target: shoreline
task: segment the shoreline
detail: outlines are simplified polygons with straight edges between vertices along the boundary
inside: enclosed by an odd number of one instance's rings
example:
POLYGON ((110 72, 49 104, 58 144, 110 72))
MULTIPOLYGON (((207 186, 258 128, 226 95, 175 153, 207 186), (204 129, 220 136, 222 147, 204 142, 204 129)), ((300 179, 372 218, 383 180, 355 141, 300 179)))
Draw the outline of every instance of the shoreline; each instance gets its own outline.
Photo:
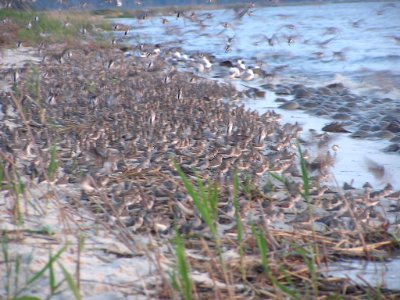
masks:
MULTIPOLYGON (((90 11, 96 13, 101 13, 102 15, 106 15, 108 11, 114 13, 120 11, 125 13, 127 12, 137 14, 145 12, 152 13, 156 12, 156 15, 159 15, 159 12, 174 11, 199 11, 208 10, 231 9, 237 9, 246 7, 254 3, 244 3, 236 2, 238 3, 226 4, 213 3, 208 5, 201 4, 197 5, 169 5, 169 4, 157 6, 146 6, 136 5, 135 9, 124 7, 118 8, 117 6, 105 8, 91 8, 84 11, 90 11)), ((315 5, 319 6, 329 4, 358 3, 378 2, 375 0, 348 0, 340 1, 342 0, 326 1, 306 0, 304 1, 280 1, 276 3, 254 2, 255 7, 275 7, 296 6, 315 5)), ((394 0, 384 0, 379 3, 390 3, 394 0)), ((80 10, 82 8, 71 7, 65 9, 80 10)), ((58 10, 59 8, 54 9, 49 11, 58 10)))

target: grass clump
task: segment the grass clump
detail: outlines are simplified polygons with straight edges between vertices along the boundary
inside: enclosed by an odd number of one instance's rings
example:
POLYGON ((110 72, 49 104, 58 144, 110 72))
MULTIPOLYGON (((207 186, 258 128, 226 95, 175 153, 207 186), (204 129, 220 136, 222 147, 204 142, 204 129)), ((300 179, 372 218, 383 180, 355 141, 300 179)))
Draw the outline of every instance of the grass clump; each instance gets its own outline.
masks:
POLYGON ((213 237, 216 239, 218 238, 217 234, 218 198, 218 190, 216 184, 212 185, 207 191, 200 178, 197 178, 198 190, 197 192, 195 188, 190 182, 180 167, 175 163, 175 166, 188 193, 193 200, 193 202, 198 211, 201 218, 207 225, 213 237))
POLYGON ((0 288, 5 290, 5 294, 2 295, 8 300, 15 300, 30 299, 35 300, 39 298, 31 294, 30 290, 34 288, 37 283, 42 287, 43 280, 47 280, 49 289, 47 299, 49 299, 65 290, 65 282, 66 284, 76 300, 80 300, 81 298, 79 290, 75 281, 71 275, 59 260, 61 256, 67 248, 67 245, 61 247, 53 256, 50 250, 48 260, 42 268, 30 276, 27 276, 29 267, 32 262, 33 256, 33 252, 26 260, 19 254, 15 254, 11 251, 10 246, 11 241, 5 236, 0 239, 1 249, 1 260, 5 265, 5 273, 0 288), (55 266, 56 262, 62 271, 63 279, 57 282, 55 266))
MULTIPOLYGON (((315 213, 313 200, 310 190, 314 183, 311 181, 300 146, 298 146, 301 185, 297 191, 307 206, 305 210, 311 220, 309 224, 298 228, 294 224, 293 229, 276 229, 268 224, 268 215, 264 210, 272 194, 265 195, 256 187, 251 185, 251 179, 233 173, 232 179, 233 183, 231 187, 218 186, 210 181, 206 186, 199 177, 187 177, 179 166, 175 165, 182 183, 193 202, 193 206, 207 227, 194 235, 179 236, 179 242, 175 241, 176 273, 181 275, 173 277, 172 284, 183 299, 188 299, 189 291, 183 287, 191 286, 191 296, 198 298, 231 299, 242 298, 279 299, 342 299, 348 297, 349 293, 356 298, 371 295, 378 295, 383 299, 397 293, 388 291, 384 294, 369 286, 364 287, 354 284, 350 279, 332 278, 325 277, 322 270, 328 263, 336 260, 340 257, 354 257, 354 253, 369 258, 365 251, 365 246, 360 247, 360 234, 331 232, 317 232, 314 226, 315 213), (232 225, 224 234, 223 223, 225 213, 220 208, 231 201, 234 213, 230 220, 232 225), (260 216, 246 215, 242 208, 253 205, 258 206, 260 216), (185 254, 190 255, 190 272, 184 263, 188 258, 185 254), (343 239, 346 239, 346 246, 337 246, 343 244, 343 239), (211 233, 211 238, 207 237, 207 231, 211 233), (225 194, 226 189, 231 191, 225 194)), ((289 189, 291 179, 283 175, 270 174, 273 181, 268 181, 273 189, 293 195, 294 189, 289 189)), ((377 243, 369 245, 366 249, 376 250, 377 243)), ((385 241, 393 246, 397 241, 385 241)), ((370 235, 369 230, 361 235, 370 235)), ((388 233, 385 238, 390 239, 388 233)))
POLYGON ((55 11, 53 12, 35 12, 11 9, 0 9, 0 20, 8 20, 0 24, 0 46, 10 46, 15 45, 15 40, 24 45, 29 45, 34 46, 43 43, 68 42, 77 42, 85 36, 91 36, 95 40, 99 38, 101 30, 111 30, 111 25, 105 22, 102 18, 94 16, 87 12, 76 12, 72 13, 55 11))
POLYGON ((171 280, 173 288, 186 300, 192 299, 192 283, 190 277, 190 266, 186 259, 185 252, 185 248, 184 243, 178 231, 177 232, 174 240, 176 255, 176 259, 177 263, 176 270, 174 270, 171 276, 171 280))

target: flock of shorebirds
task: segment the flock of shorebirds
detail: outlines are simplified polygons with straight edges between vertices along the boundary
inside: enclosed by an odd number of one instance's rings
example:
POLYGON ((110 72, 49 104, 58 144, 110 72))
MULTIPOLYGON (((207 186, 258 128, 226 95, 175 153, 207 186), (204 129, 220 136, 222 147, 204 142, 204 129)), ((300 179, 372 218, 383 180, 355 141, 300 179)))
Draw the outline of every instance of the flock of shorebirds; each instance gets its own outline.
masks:
MULTIPOLYGON (((29 125, 33 127, 35 146, 20 121, 13 99, 7 94, 2 95, 3 118, 12 122, 12 126, 2 121, 2 144, 15 160, 26 159, 23 164, 26 174, 38 174, 37 156, 45 157, 51 143, 57 143, 63 172, 57 183, 68 183, 78 179, 76 174, 85 172, 90 180, 83 180, 84 193, 90 193, 95 189, 93 185, 103 189, 114 176, 140 176, 163 174, 163 178, 174 175, 174 160, 191 177, 197 171, 199 176, 227 181, 232 179, 233 170, 247 173, 254 178, 260 178, 268 171, 282 172, 297 164, 292 149, 294 141, 300 129, 298 125, 279 126, 279 116, 272 111, 262 115, 222 100, 237 98, 238 92, 231 86, 204 79, 192 74, 178 72, 160 65, 162 60, 153 60, 154 66, 149 68, 147 58, 127 56, 118 50, 98 50, 87 52, 83 49, 66 49, 46 55, 40 66, 40 82, 42 102, 38 104, 35 95, 29 94, 29 86, 32 74, 28 71, 21 74, 18 85, 26 93, 19 100, 26 111, 29 125), (60 64, 60 54, 64 58, 60 64), (41 149, 39 153, 35 153, 36 149, 41 149)), ((123 199, 140 196, 137 190, 142 184, 139 179, 140 184, 129 192, 124 190, 123 199)), ((145 193, 158 194, 157 189, 166 190, 162 182, 145 193)), ((169 187, 169 193, 174 193, 169 187)))
MULTIPOLYGON (((306 211, 306 204, 300 195, 303 190, 296 141, 302 128, 297 124, 280 124, 278 115, 272 111, 261 114, 234 103, 245 95, 231 85, 199 76, 213 66, 207 55, 189 56, 175 49, 163 52, 158 45, 141 45, 136 48, 122 47, 112 41, 112 46, 105 49, 89 46, 72 48, 56 45, 41 50, 42 62, 38 65, 13 72, 14 92, 0 92, 0 149, 5 171, 11 174, 14 167, 18 168, 19 175, 26 181, 50 180, 61 185, 80 186, 80 196, 68 200, 74 205, 89 205, 98 216, 114 224, 121 224, 135 231, 146 230, 167 234, 177 225, 184 233, 205 228, 176 171, 177 164, 188 177, 207 183, 217 182, 220 196, 219 209, 221 223, 227 232, 234 228, 232 194, 234 173, 249 186, 246 192, 238 193, 242 217, 262 218, 266 215, 270 223, 299 224, 314 222, 328 230, 354 230, 354 216, 368 225, 388 226, 387 211, 376 209, 382 198, 389 198, 396 210, 398 197, 390 185, 379 191, 374 191, 366 184, 363 191, 355 191, 349 185, 346 196, 319 185, 320 178, 329 174, 328 169, 334 162, 334 153, 310 158, 306 150, 303 154, 310 172, 318 178, 311 191, 311 199, 318 215, 310 216, 306 211), (50 178, 43 167, 49 163, 52 145, 56 145, 60 168, 54 178, 50 178), (283 184, 268 176, 270 172, 285 176, 283 184)), ((249 68, 240 60, 219 62, 219 67, 228 70, 228 77, 250 80, 257 76, 255 68, 249 68)), ((251 12, 251 6, 238 13, 238 18, 251 12)), ((318 142, 327 136, 323 135, 314 137, 318 142)))
MULTIPOLYGON (((10 173, 15 165, 21 177, 28 181, 51 180, 57 184, 75 187, 78 182, 81 191, 79 197, 71 197, 69 201, 75 206, 89 205, 98 216, 114 224, 121 224, 135 231, 148 230, 160 233, 169 233, 176 225, 184 233, 205 228, 176 171, 176 163, 188 177, 217 183, 220 196, 219 208, 222 233, 234 228, 232 193, 234 172, 249 186, 248 192, 239 192, 239 201, 242 217, 262 218, 265 214, 271 224, 278 223, 294 226, 315 222, 324 228, 351 230, 355 226, 350 217, 349 209, 366 222, 381 226, 388 223, 380 211, 373 210, 380 199, 392 193, 390 184, 378 193, 366 184, 364 193, 348 190, 350 204, 342 199, 340 194, 317 184, 311 191, 312 203, 323 210, 312 218, 305 214, 305 203, 300 194, 303 190, 296 147, 296 140, 302 128, 297 124, 280 124, 278 115, 272 111, 260 114, 235 104, 235 99, 242 96, 233 86, 200 77, 194 73, 177 71, 172 62, 165 58, 152 58, 153 65, 149 67, 149 57, 113 49, 56 48, 45 50, 43 62, 38 66, 23 71, 15 84, 18 93, 1 93, 1 154, 5 159, 4 170, 10 173), (49 164, 52 145, 56 145, 60 168, 54 178, 47 178, 43 166, 49 164), (271 172, 285 176, 285 184, 279 184, 266 174, 271 172), (38 89, 32 89, 36 82, 38 89)), ((319 176, 328 175, 327 168, 334 163, 334 155, 310 158, 305 150, 304 154, 310 171, 319 176)))

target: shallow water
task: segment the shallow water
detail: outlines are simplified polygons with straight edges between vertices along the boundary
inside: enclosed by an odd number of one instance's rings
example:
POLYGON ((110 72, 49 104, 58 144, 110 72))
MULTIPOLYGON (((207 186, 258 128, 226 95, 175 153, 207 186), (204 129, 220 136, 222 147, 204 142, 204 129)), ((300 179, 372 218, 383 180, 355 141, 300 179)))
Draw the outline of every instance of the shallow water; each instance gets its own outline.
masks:
MULTIPOLYGON (((134 45, 141 43, 168 43, 168 47, 181 47, 183 53, 190 55, 198 53, 208 53, 215 56, 215 62, 228 59, 242 58, 248 67, 257 65, 268 73, 273 74, 274 78, 245 83, 255 87, 265 83, 299 83, 309 86, 322 86, 332 82, 341 82, 355 94, 382 97, 391 97, 400 107, 400 42, 395 39, 400 31, 400 5, 396 3, 368 2, 370 3, 345 3, 255 8, 241 18, 236 18, 234 10, 196 11, 196 18, 202 22, 194 22, 187 18, 167 16, 168 23, 163 25, 158 16, 147 20, 119 19, 115 21, 128 25, 131 29, 127 40, 134 45), (224 50, 229 43, 230 50, 224 50)), ((396 188, 400 188, 400 159, 398 154, 388 154, 381 151, 389 143, 385 141, 359 140, 352 139, 345 134, 337 134, 333 143, 339 145, 336 164, 331 181, 333 185, 353 182, 353 187, 361 187, 367 180, 376 188, 381 188, 388 182, 392 183, 396 188), (385 176, 379 180, 367 171, 367 158, 377 162, 385 168, 385 176)), ((266 98, 262 100, 247 100, 246 105, 262 112, 272 108, 281 114, 284 122, 299 122, 303 127, 305 132, 311 128, 319 130, 332 120, 311 116, 299 111, 286 111, 278 109, 274 93, 267 92, 266 98)), ((218 77, 220 70, 215 63, 213 73, 201 73, 200 76, 218 77)), ((239 87, 243 82, 235 80, 234 84, 239 87)), ((116 33, 121 37, 122 33, 116 33)))
POLYGON ((200 11, 196 13, 196 18, 203 21, 203 28, 196 22, 174 16, 166 17, 168 24, 161 24, 159 18, 151 18, 147 21, 125 20, 123 22, 133 27, 132 35, 139 36, 141 42, 162 43, 169 42, 188 51, 211 53, 220 59, 243 58, 248 65, 260 64, 268 73, 277 68, 286 67, 278 76, 291 77, 312 84, 319 84, 335 79, 353 83, 354 87, 366 89, 380 87, 381 92, 390 93, 399 96, 400 76, 400 43, 396 38, 400 30, 398 19, 400 15, 400 5, 393 3, 370 2, 366 3, 341 3, 297 6, 267 7, 253 9, 251 14, 238 19, 233 10, 200 11), (229 52, 224 51, 230 37, 232 39, 229 52), (272 38, 270 44, 266 38, 272 38))
MULTIPOLYGON (((333 176, 329 178, 329 185, 334 186, 338 185, 342 186, 344 182, 351 183, 352 181, 354 187, 360 187, 367 181, 372 184, 375 188, 383 188, 389 181, 396 189, 400 188, 400 160, 398 154, 393 154, 383 153, 380 149, 384 146, 389 143, 385 141, 359 140, 350 138, 348 134, 336 133, 338 134, 330 134, 334 137, 328 146, 336 145, 340 146, 336 153, 336 164, 331 170, 333 176), (385 169, 385 176, 379 179, 375 178, 372 173, 368 172, 367 159, 379 162, 385 169)), ((276 97, 274 93, 268 93, 264 100, 250 100, 246 101, 248 107, 257 110, 261 113, 273 109, 282 116, 282 122, 287 123, 299 123, 303 128, 302 136, 306 139, 309 135, 309 129, 320 129, 331 120, 308 115, 300 110, 290 111, 277 108, 281 104, 274 101, 276 97)), ((318 133, 323 133, 319 130, 318 133)))
POLYGON ((383 262, 369 261, 369 262, 357 260, 338 262, 332 264, 325 270, 323 272, 325 276, 329 276, 343 278, 350 278, 354 283, 365 286, 366 282, 371 285, 398 291, 400 291, 400 278, 398 273, 400 269, 400 258, 396 258, 392 260, 383 262))

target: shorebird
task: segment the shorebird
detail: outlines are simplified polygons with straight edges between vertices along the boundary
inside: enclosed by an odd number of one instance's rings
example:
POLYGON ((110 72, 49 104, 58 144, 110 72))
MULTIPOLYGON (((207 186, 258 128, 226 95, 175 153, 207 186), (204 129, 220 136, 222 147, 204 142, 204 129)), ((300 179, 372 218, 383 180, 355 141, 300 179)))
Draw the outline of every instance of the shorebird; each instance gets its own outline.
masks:
POLYGON ((385 170, 384 166, 379 164, 372 160, 367 158, 365 158, 366 163, 368 171, 377 179, 380 180, 384 178, 385 174, 385 170))
MULTIPOLYGON (((159 221, 161 215, 166 221, 176 218, 178 229, 182 223, 190 223, 190 230, 202 227, 201 219, 197 216, 191 199, 186 200, 171 157, 179 164, 188 176, 194 176, 193 167, 205 182, 210 178, 225 184, 224 179, 230 180, 231 170, 236 169, 252 176, 254 186, 262 181, 262 175, 269 169, 284 169, 295 162, 291 160, 280 162, 285 155, 286 136, 294 136, 290 128, 283 129, 274 111, 263 114, 233 105, 220 99, 238 99, 238 91, 230 85, 222 84, 203 78, 194 83, 188 83, 192 74, 188 72, 173 71, 167 67, 159 71, 145 72, 152 57, 141 58, 136 55, 128 56, 114 48, 110 47, 85 51, 78 50, 61 65, 54 60, 43 62, 43 71, 48 73, 41 84, 51 104, 56 98, 56 106, 45 103, 47 116, 54 116, 56 120, 63 120, 62 139, 58 151, 60 155, 60 169, 69 176, 68 180, 79 180, 70 169, 76 169, 75 174, 85 173, 96 178, 96 183, 82 184, 82 189, 94 193, 89 198, 97 196, 99 201, 94 203, 101 208, 95 213, 102 217, 111 213, 113 207, 120 209, 114 217, 114 225, 118 225, 118 216, 122 216, 120 224, 133 226, 133 230, 167 231, 169 225, 159 221), (274 152, 268 147, 276 143, 280 145, 274 152), (59 81, 65 74, 69 75, 67 80, 59 81), (101 193, 106 197, 102 201, 101 193), (271 158, 276 153, 276 159, 271 158)), ((1 151, 25 152, 20 143, 28 144, 24 130, 15 130, 16 134, 8 134, 9 129, 2 128, 0 136, 1 151)), ((33 132, 40 148, 47 148, 45 139, 60 135, 53 127, 39 124, 33 132)), ((11 100, 0 91, 4 118, 17 119, 11 100)), ((221 189, 222 210, 231 213, 230 207, 226 199, 229 193, 228 189, 221 189)), ((174 56, 172 50, 167 59, 171 64, 182 66, 184 58, 181 54, 174 56)), ((36 122, 40 122, 40 108, 33 105, 29 107, 36 122)), ((18 156, 26 166, 39 154, 30 150, 31 157, 18 156)), ((240 61, 231 61, 239 69, 245 69, 244 63, 240 61)), ((156 66, 165 58, 161 54, 153 61, 156 66)), ((153 47, 145 45, 142 50, 151 54, 153 47)), ((200 56, 195 60, 207 64, 200 56)))
POLYGON ((239 68, 237 67, 231 67, 229 70, 229 78, 233 79, 235 78, 239 78, 241 76, 241 72, 239 68))
POLYGON ((255 75, 251 67, 248 68, 248 69, 243 72, 240 76, 242 80, 246 81, 250 81, 254 79, 255 77, 255 75))
POLYGON ((326 125, 321 129, 322 131, 338 133, 349 133, 351 132, 346 129, 345 129, 343 124, 338 122, 333 122, 326 125))
POLYGON ((379 202, 380 199, 385 197, 390 194, 393 190, 393 188, 391 184, 387 184, 384 188, 384 189, 378 191, 372 192, 369 195, 369 202, 376 200, 379 202))
POLYGON ((19 70, 18 69, 14 69, 12 73, 13 84, 14 83, 15 85, 18 81, 20 76, 19 74, 19 70))
POLYGON ((204 56, 201 58, 201 62, 203 63, 205 69, 209 70, 210 68, 211 70, 212 64, 208 59, 208 58, 204 56))
POLYGON ((264 175, 269 169, 269 162, 268 160, 264 158, 262 162, 260 164, 256 169, 255 171, 255 175, 260 177, 264 175))
POLYGON ((263 35, 263 39, 259 41, 258 41, 254 44, 258 45, 261 44, 261 43, 266 41, 269 46, 271 47, 275 46, 276 43, 277 45, 278 39, 276 34, 273 34, 273 35, 269 37, 270 36, 263 35))
POLYGON ((232 159, 227 159, 223 160, 219 168, 218 172, 219 176, 223 176, 224 175, 229 171, 232 164, 232 159))
POLYGON ((218 155, 218 156, 214 158, 214 159, 210 161, 209 166, 208 168, 212 170, 218 169, 221 166, 223 159, 221 155, 218 155))
POLYGON ((400 43, 400 36, 385 36, 389 38, 390 38, 395 42, 398 44, 400 43))
POLYGON ((246 66, 243 60, 239 59, 237 61, 237 68, 240 68, 238 69, 242 71, 246 70, 246 66))

